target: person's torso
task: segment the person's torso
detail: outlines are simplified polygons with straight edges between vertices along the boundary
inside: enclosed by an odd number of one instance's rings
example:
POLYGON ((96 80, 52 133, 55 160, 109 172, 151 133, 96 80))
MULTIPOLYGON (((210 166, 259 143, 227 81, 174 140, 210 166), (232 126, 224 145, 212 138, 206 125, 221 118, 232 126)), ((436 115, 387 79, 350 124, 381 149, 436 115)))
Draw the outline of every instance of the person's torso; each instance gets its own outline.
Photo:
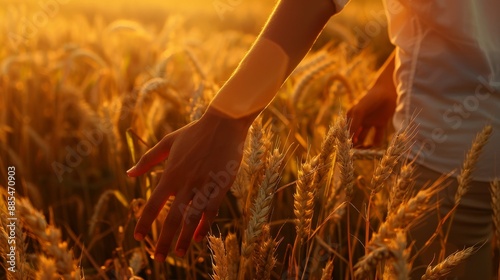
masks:
POLYGON ((475 180, 488 181, 500 175, 500 0, 422 0, 418 1, 404 0, 385 0, 386 10, 389 22, 389 34, 392 42, 397 46, 395 80, 399 96, 394 122, 397 127, 413 118, 418 126, 418 130, 412 150, 414 155, 419 155, 419 161, 426 166, 443 173, 459 169, 476 134, 487 124, 491 124, 494 131, 480 158, 479 162, 473 175, 475 180))

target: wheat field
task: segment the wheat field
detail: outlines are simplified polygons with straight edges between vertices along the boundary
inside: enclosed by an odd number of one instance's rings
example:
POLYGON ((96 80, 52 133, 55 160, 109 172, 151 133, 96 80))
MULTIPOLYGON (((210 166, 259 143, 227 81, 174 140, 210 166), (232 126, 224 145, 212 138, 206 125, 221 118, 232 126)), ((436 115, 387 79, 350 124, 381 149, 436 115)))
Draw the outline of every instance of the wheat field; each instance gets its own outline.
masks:
MULTIPOLYGON (((352 148, 345 113, 372 82, 376 69, 391 50, 384 35, 380 4, 353 1, 352 8, 329 24, 315 46, 282 87, 273 102, 251 126, 243 152, 243 160, 235 182, 224 201, 209 237, 201 242, 192 244, 185 257, 168 256, 164 263, 153 262, 152 255, 162 222, 169 210, 169 202, 164 207, 144 242, 133 240, 133 229, 145 203, 162 174, 161 164, 140 178, 128 178, 125 173, 143 153, 165 135, 201 117, 210 100, 235 68, 252 43, 272 6, 272 2, 218 1, 191 1, 184 4, 146 0, 140 5, 127 1, 109 3, 47 0, 38 2, 7 0, 0 10, 0 67, 0 141, 1 215, 0 248, 2 264, 0 278, 4 279, 409 279, 415 254, 406 235, 408 229, 435 207, 432 196, 444 188, 443 178, 418 191, 411 189, 415 176, 413 163, 405 160, 415 127, 388 133, 383 150, 361 150, 352 148), (15 272, 8 269, 15 259, 15 272)), ((470 247, 432 261, 422 279, 442 279, 476 250, 470 247)), ((464 162, 456 204, 467 190, 466 183, 479 153, 491 132, 491 127, 484 127, 464 162)), ((491 185, 494 209, 496 268, 500 249, 500 188, 497 181, 491 185)), ((444 223, 436 229, 436 236, 447 236, 444 223)), ((453 220, 454 207, 447 217, 453 220)))

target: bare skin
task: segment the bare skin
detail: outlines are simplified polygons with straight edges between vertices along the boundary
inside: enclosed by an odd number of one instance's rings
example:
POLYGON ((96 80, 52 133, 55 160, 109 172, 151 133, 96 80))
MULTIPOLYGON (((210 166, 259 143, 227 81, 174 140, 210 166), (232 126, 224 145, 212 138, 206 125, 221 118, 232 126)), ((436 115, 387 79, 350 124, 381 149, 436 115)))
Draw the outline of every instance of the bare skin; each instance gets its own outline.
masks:
POLYGON ((394 54, 393 52, 381 68, 375 81, 370 87, 364 96, 347 112, 347 116, 351 123, 350 129, 354 146, 365 146, 367 141, 366 137, 371 129, 374 129, 374 136, 372 142, 368 145, 380 146, 383 140, 388 122, 392 119, 396 106, 397 92, 393 81, 394 63, 394 54))
MULTIPOLYGON (((154 166, 166 160, 164 172, 159 182, 148 201, 135 229, 135 238, 140 241, 146 236, 161 209, 171 195, 176 197, 164 223, 155 250, 155 261, 164 261, 178 233, 175 249, 176 255, 183 256, 188 248, 192 239, 199 241, 207 234, 221 204, 235 177, 233 170, 238 168, 242 156, 240 148, 246 136, 249 126, 258 114, 265 108, 250 108, 246 114, 238 112, 238 118, 234 118, 235 114, 230 113, 231 107, 224 108, 224 104, 231 106, 231 102, 219 102, 221 98, 239 94, 236 81, 250 79, 259 72, 271 68, 281 69, 281 65, 272 65, 275 61, 267 65, 253 65, 256 67, 239 67, 214 99, 216 106, 211 106, 199 121, 190 124, 166 136, 140 159, 137 164, 127 172, 128 176, 135 177, 144 174, 154 166)), ((301 0, 282 0, 278 4, 265 27, 243 61, 262 61, 260 50, 264 42, 270 41, 279 46, 287 58, 284 73, 274 85, 281 85, 290 73, 307 53, 328 20, 336 12, 334 4, 328 0, 305 1, 301 0)), ((262 92, 258 91, 251 93, 256 96, 239 95, 238 100, 243 103, 253 99, 266 100, 257 104, 269 104, 279 87, 274 88, 274 92, 268 88, 262 92)))

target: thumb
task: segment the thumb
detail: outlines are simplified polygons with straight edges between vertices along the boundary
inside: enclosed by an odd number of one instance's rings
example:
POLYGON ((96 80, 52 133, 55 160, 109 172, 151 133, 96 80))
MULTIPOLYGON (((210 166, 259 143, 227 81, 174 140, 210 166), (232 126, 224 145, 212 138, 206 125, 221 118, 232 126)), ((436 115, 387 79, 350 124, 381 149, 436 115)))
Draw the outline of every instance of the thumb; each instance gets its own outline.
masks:
POLYGON ((141 157, 135 166, 134 166, 127 171, 127 175, 131 177, 135 177, 144 174, 154 166, 163 161, 167 158, 170 152, 171 147, 176 137, 176 131, 167 135, 141 157))

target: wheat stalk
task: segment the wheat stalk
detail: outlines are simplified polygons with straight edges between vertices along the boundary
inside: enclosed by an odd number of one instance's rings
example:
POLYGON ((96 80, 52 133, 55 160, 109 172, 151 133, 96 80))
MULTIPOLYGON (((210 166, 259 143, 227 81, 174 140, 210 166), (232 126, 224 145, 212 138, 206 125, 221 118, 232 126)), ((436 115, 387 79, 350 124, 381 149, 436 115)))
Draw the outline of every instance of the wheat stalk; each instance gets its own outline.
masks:
POLYGON ((454 253, 450 255, 444 260, 438 264, 434 266, 427 266, 426 273, 422 276, 421 280, 434 280, 443 279, 447 275, 457 266, 468 258, 474 253, 474 247, 470 247, 463 250, 454 253))
POLYGON ((61 276, 57 274, 56 263, 54 259, 50 258, 48 258, 42 255, 38 258, 38 262, 37 266, 38 268, 35 275, 35 279, 38 280, 55 280, 60 279, 61 276))
MULTIPOLYGON (((22 229, 22 222, 17 219, 15 226, 15 243, 16 273, 8 273, 6 268, 10 266, 3 262, 1 265, 7 273, 7 279, 23 280, 33 278, 34 273, 30 265, 27 260, 28 255, 26 251, 28 244, 26 241, 26 235, 22 229)), ((0 213, 0 254, 7 262, 7 254, 9 254, 11 250, 11 240, 9 240, 9 235, 7 227, 11 221, 8 220, 7 203, 6 195, 7 189, 2 188, 0 191, 0 213)))
POLYGON ((373 175, 371 182, 371 188, 373 193, 377 193, 384 187, 386 182, 389 178, 395 168, 399 163, 402 156, 408 147, 411 136, 410 129, 412 129, 412 125, 407 125, 394 136, 391 141, 380 162, 377 166, 373 175))
POLYGON ((322 273, 321 280, 330 280, 332 279, 332 275, 334 267, 334 264, 333 259, 330 259, 326 264, 322 271, 322 273))
POLYGON ((149 80, 145 83, 142 86, 139 92, 139 94, 140 98, 138 103, 141 104, 143 98, 144 98, 152 93, 161 91, 165 90, 168 86, 169 85, 169 81, 167 79, 159 77, 156 77, 149 80))
POLYGON ((154 70, 152 76, 155 77, 161 78, 166 76, 166 68, 168 63, 169 63, 173 56, 173 52, 169 49, 166 49, 162 54, 158 60, 159 60, 156 64, 154 68, 154 70))
POLYGON ((136 249, 135 249, 132 254, 129 260, 129 269, 133 270, 132 271, 132 275, 137 275, 143 268, 145 264, 144 255, 140 250, 136 249))
POLYGON ((494 234, 494 240, 496 240, 496 244, 493 244, 496 249, 500 251, 500 183, 499 179, 495 179, 491 184, 490 188, 492 200, 491 203, 493 214, 493 224, 495 229, 494 234))
POLYGON ((72 251, 68 249, 68 244, 61 239, 61 231, 53 225, 47 224, 44 215, 37 211, 26 198, 17 199, 18 203, 18 212, 22 220, 23 224, 36 240, 38 240, 42 248, 48 256, 55 260, 57 271, 64 279, 80 279, 80 274, 76 262, 74 261, 72 251))
POLYGON ((406 234, 402 231, 398 231, 395 238, 389 241, 391 250, 392 258, 389 262, 392 265, 388 266, 386 263, 386 269, 384 272, 384 280, 387 272, 388 279, 408 280, 411 268, 408 261, 409 254, 409 250, 407 248, 406 234))
POLYGON ((276 263, 276 259, 274 255, 276 244, 275 240, 270 236, 270 230, 269 225, 266 224, 263 229, 262 237, 257 247, 253 258, 253 262, 255 265, 255 273, 254 280, 267 279, 271 279, 271 273, 276 263))
POLYGON ((268 159, 268 167, 265 171, 265 175, 259 188, 257 196, 251 209, 251 216, 246 229, 242 249, 242 256, 248 258, 255 248, 256 242, 261 234, 264 225, 268 222, 275 190, 280 178, 279 174, 280 172, 280 168, 284 158, 284 154, 280 153, 278 149, 275 149, 268 159))
POLYGON ((313 161, 313 169, 317 169, 317 172, 315 173, 314 182, 315 188, 319 188, 323 184, 330 169, 332 156, 335 149, 335 132, 336 126, 331 126, 328 131, 322 142, 321 147, 320 153, 313 161))
MULTIPOLYGON (((242 169, 246 174, 248 181, 239 187, 244 187, 240 191, 244 196, 242 197, 243 201, 243 212, 245 213, 257 191, 257 185, 262 175, 265 165, 269 144, 266 142, 270 140, 266 136, 266 132, 262 124, 262 118, 258 117, 253 123, 249 130, 249 137, 247 138, 247 142, 245 146, 242 164, 242 169)), ((236 178, 238 181, 244 178, 236 178)))
POLYGON ((493 130, 491 125, 486 125, 483 129, 476 137, 473 142, 471 148, 468 152, 464 161, 461 172, 457 178, 458 182, 458 186, 457 191, 455 195, 455 204, 458 205, 461 199, 465 194, 468 190, 470 186, 470 182, 472 181, 472 174, 477 162, 483 148, 486 144, 493 130))
POLYGON ((311 224, 313 216, 314 210, 314 201, 315 191, 313 183, 314 181, 314 169, 313 171, 310 162, 305 162, 302 166, 298 173, 298 177, 296 185, 296 190, 294 196, 294 213, 296 218, 295 221, 296 226, 297 236, 304 240, 308 238, 311 232, 311 224))
POLYGON ((417 194, 406 202, 400 205, 398 209, 389 215, 379 228, 378 232, 373 234, 370 243, 375 242, 383 242, 384 239, 394 237, 395 230, 400 229, 404 229, 408 226, 416 222, 421 216, 432 208, 429 202, 435 194, 437 188, 432 186, 429 188, 420 190, 417 194))
POLYGON ((105 60, 101 58, 98 54, 88 49, 78 48, 71 53, 70 59, 73 60, 80 57, 88 60, 97 64, 100 68, 104 68, 108 66, 105 60))
POLYGON ((374 271, 378 263, 383 260, 388 259, 391 255, 391 251, 389 247, 384 243, 380 243, 377 248, 373 250, 367 255, 366 255, 358 261, 354 267, 355 270, 354 275, 354 279, 364 279, 369 278, 370 274, 374 271))
POLYGON ((240 166, 239 170, 233 183, 230 189, 232 194, 234 195, 237 200, 238 207, 240 211, 240 213, 244 213, 245 209, 246 198, 248 194, 249 184, 249 179, 246 172, 244 172, 244 167, 240 166))
MULTIPOLYGON (((15 249, 16 265, 16 273, 8 273, 9 279, 31 279, 33 276, 33 271, 28 262, 26 258, 28 257, 26 250, 28 244, 26 241, 26 234, 22 230, 22 226, 21 222, 17 222, 15 228, 15 232, 16 236, 15 241, 16 251, 15 249)), ((7 220, 7 215, 2 211, 1 215, 2 225, 0 228, 0 246, 0 252, 3 257, 10 252, 10 245, 8 237, 9 235, 5 229, 6 229, 8 223, 7 220)))
POLYGON ((301 103, 302 99, 302 94, 305 90, 311 83, 317 77, 331 69, 334 64, 334 60, 328 59, 330 60, 322 60, 308 68, 306 72, 302 75, 298 82, 296 83, 293 91, 291 94, 291 102, 296 105, 301 103))
POLYGON ((224 240, 228 263, 228 269, 227 267, 229 279, 238 279, 238 270, 240 259, 240 249, 238 241, 236 234, 233 233, 229 233, 226 237, 225 242, 224 240))
POLYGON ((346 192, 346 196, 349 200, 352 195, 355 180, 354 173, 353 155, 352 146, 352 142, 348 128, 348 125, 344 117, 339 117, 339 119, 336 123, 335 136, 335 143, 337 150, 337 160, 340 171, 341 184, 346 192))
POLYGON ((327 50, 322 49, 322 50, 310 54, 294 69, 293 74, 295 76, 300 76, 303 72, 308 70, 314 67, 317 67, 318 64, 324 63, 324 61, 328 59, 332 59, 327 50))
POLYGON ((413 179, 414 167, 411 162, 402 166, 401 168, 395 184, 390 192, 390 196, 388 206, 388 213, 395 211, 406 199, 413 185, 413 179))
POLYGON ((226 253, 224 246, 224 243, 220 237, 216 237, 212 235, 209 235, 208 238, 211 250, 213 259, 212 263, 213 271, 213 279, 218 280, 230 280, 228 272, 228 261, 226 253))
POLYGON ((255 176, 258 172, 264 165, 265 160, 266 156, 266 147, 264 141, 263 141, 265 133, 262 123, 262 118, 258 117, 251 126, 249 130, 249 142, 248 149, 245 149, 244 155, 246 159, 244 159, 247 175, 251 178, 255 176))
POLYGON ((106 33, 110 34, 115 32, 124 31, 131 31, 139 34, 146 33, 146 32, 140 23, 136 22, 136 21, 120 19, 112 22, 106 28, 106 33))
POLYGON ((103 192, 100 196, 94 208, 93 214, 90 220, 89 231, 87 232, 91 235, 95 233, 97 223, 101 222, 102 217, 106 214, 109 203, 110 198, 115 197, 124 207, 128 207, 128 203, 126 199, 122 193, 117 190, 110 189, 103 192))
POLYGON ((190 64, 195 71, 200 77, 201 80, 204 81, 206 80, 207 76, 204 71, 202 67, 200 62, 194 54, 192 50, 188 48, 185 48, 184 51, 190 63, 190 64))
POLYGON ((200 84, 193 95, 193 96, 190 100, 190 120, 192 121, 199 120, 202 116, 206 110, 207 106, 208 108, 208 103, 204 95, 205 86, 202 82, 200 84))
POLYGON ((427 211, 431 209, 429 202, 437 190, 437 183, 429 188, 420 190, 417 194, 406 202, 401 204, 398 209, 389 215, 379 228, 377 232, 373 234, 367 246, 370 252, 366 255, 355 265, 357 278, 369 273, 382 258, 387 258, 389 254, 394 254, 386 243, 386 240, 396 239, 398 231, 408 229, 406 228, 414 223, 427 211))

